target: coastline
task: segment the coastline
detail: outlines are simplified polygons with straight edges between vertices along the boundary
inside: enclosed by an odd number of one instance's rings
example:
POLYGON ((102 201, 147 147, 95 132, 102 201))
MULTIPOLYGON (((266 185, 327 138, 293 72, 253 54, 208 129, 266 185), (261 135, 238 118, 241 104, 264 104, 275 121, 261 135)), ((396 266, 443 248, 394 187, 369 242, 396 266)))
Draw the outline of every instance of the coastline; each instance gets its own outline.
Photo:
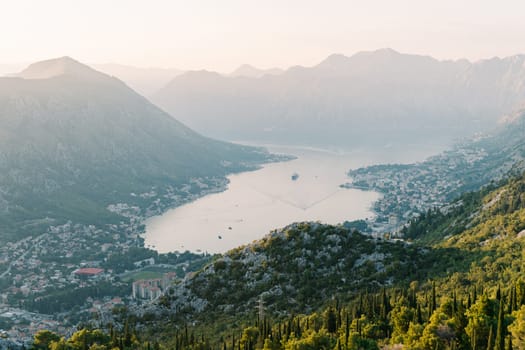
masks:
POLYGON ((163 215, 150 217, 146 222, 145 246, 154 247, 161 252, 189 250, 193 252, 222 252, 250 242, 259 238, 273 229, 285 226, 292 222, 309 221, 318 221, 335 225, 354 220, 374 219, 376 214, 373 210, 374 203, 379 199, 380 194, 375 191, 352 190, 348 191, 338 185, 347 178, 348 165, 356 166, 370 161, 370 157, 352 152, 343 154, 302 149, 294 153, 288 147, 270 148, 272 154, 293 154, 294 158, 287 156, 286 160, 291 162, 283 162, 282 156, 277 157, 279 161, 260 165, 259 172, 246 172, 236 173, 228 176, 229 181, 219 189, 202 191, 167 211, 163 215), (290 176, 296 172, 301 175, 294 182, 290 176))

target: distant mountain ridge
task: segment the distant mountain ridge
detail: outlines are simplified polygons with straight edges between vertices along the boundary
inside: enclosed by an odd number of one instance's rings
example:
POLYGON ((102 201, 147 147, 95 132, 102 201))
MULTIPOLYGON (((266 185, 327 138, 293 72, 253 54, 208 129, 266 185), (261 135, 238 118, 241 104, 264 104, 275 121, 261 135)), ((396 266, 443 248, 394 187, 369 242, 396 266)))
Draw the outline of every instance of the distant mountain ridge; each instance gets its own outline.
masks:
POLYGON ((251 65, 247 64, 243 64, 233 71, 227 76, 234 77, 260 78, 266 75, 276 75, 283 74, 284 70, 277 68, 263 69, 259 69, 251 65))
POLYGON ((525 102, 525 56, 519 55, 501 59, 495 58, 472 63, 466 60, 442 61, 426 56, 403 54, 390 49, 382 49, 371 52, 362 52, 349 57, 335 54, 313 67, 295 66, 278 75, 266 75, 256 79, 237 79, 203 71, 198 74, 188 72, 175 78, 152 98, 154 102, 196 130, 206 135, 231 140, 249 139, 264 142, 287 143, 314 143, 318 146, 334 145, 354 147, 360 145, 384 147, 391 144, 444 143, 493 128, 501 116, 525 102))
POLYGON ((68 221, 96 224, 121 221, 122 217, 107 210, 107 205, 122 203, 140 208, 143 216, 151 204, 168 206, 185 194, 177 192, 181 186, 193 183, 190 190, 195 193, 224 180, 225 174, 251 168, 268 158, 268 154, 259 149, 230 144, 205 138, 183 125, 136 93, 119 80, 96 71, 68 57, 34 63, 16 77, 0 78, 0 227, 2 240, 32 234, 50 225, 68 221))

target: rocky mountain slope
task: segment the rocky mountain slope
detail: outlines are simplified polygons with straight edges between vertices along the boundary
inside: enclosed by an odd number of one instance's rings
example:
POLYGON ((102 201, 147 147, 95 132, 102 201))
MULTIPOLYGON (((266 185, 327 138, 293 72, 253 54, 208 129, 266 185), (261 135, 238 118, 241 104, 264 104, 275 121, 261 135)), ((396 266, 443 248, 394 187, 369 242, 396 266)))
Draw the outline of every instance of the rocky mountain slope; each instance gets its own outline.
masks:
POLYGON ((261 240, 232 250, 218 257, 209 265, 201 271, 174 287, 174 292, 168 296, 170 307, 177 315, 188 314, 194 317, 216 315, 251 315, 255 307, 262 301, 267 313, 275 316, 297 312, 313 311, 333 296, 347 298, 362 290, 373 290, 405 281, 408 276, 425 277, 425 269, 421 268, 430 256, 421 249, 399 242, 372 238, 339 226, 333 226, 316 223, 297 223, 272 232, 261 240))

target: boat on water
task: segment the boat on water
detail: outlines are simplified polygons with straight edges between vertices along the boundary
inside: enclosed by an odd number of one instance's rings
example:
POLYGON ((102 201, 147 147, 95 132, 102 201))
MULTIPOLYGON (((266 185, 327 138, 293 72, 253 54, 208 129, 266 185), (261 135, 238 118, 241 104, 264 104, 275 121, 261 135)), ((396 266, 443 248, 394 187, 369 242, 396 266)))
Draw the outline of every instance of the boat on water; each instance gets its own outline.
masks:
POLYGON ((293 173, 291 177, 292 182, 293 181, 295 181, 299 178, 299 174, 297 173, 293 173))

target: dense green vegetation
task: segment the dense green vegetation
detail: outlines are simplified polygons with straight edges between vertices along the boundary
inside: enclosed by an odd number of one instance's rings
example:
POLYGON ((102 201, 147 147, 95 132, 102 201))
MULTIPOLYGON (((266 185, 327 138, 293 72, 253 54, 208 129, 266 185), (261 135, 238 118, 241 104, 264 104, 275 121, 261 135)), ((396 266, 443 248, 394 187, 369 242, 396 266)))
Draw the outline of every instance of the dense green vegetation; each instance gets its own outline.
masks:
MULTIPOLYGON (((345 281, 337 273, 320 270, 307 279, 294 281, 304 274, 295 270, 294 255, 322 244, 317 252, 334 247, 325 239, 335 233, 344 234, 341 228, 303 224, 285 230, 287 237, 274 235, 249 248, 258 256, 270 256, 275 249, 281 258, 276 263, 289 286, 298 287, 295 294, 287 294, 275 299, 264 299, 264 319, 258 318, 257 303, 250 302, 249 286, 261 279, 249 274, 257 270, 241 268, 238 263, 250 259, 243 255, 247 248, 238 249, 215 261, 215 272, 194 278, 199 286, 211 285, 210 290, 225 288, 216 284, 222 270, 241 284, 228 289, 231 293, 214 294, 215 304, 202 310, 196 326, 190 329, 196 334, 186 340, 182 320, 176 316, 184 313, 180 308, 174 313, 166 312, 174 322, 163 331, 168 348, 189 349, 206 348, 247 349, 370 349, 387 346, 395 348, 399 343, 410 349, 502 349, 524 347, 525 317, 525 242, 522 237, 525 226, 525 176, 520 176, 463 196, 445 208, 431 210, 410 223, 404 230, 415 242, 409 245, 380 240, 387 250, 396 247, 404 247, 392 252, 392 264, 403 255, 407 260, 387 272, 384 280, 377 271, 356 271, 345 281), (297 304, 298 296, 311 288, 307 304, 297 304), (305 231, 314 237, 312 247, 296 237, 305 237, 305 231), (369 277, 377 283, 354 283, 361 275, 369 277), (230 314, 220 307, 220 302, 236 306, 230 314), (214 315, 213 310, 222 310, 214 315)), ((354 232, 347 233, 348 241, 342 241, 343 255, 334 254, 315 268, 339 265, 340 259, 353 257, 351 247, 362 254, 368 254, 366 239, 354 232)), ((184 310, 195 317, 199 312, 184 310)))

